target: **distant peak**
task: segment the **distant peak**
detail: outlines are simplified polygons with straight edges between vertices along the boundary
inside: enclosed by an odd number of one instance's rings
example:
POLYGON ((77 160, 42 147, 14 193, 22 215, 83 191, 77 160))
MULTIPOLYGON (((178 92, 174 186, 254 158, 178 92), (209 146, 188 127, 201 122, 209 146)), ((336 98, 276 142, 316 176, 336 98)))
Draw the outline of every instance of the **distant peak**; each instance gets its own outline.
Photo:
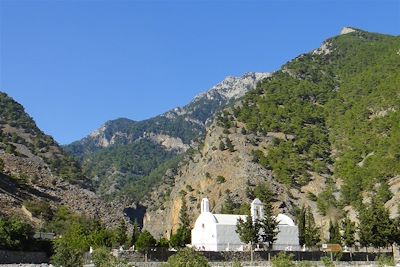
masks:
POLYGON ((342 35, 357 31, 357 29, 350 27, 346 27, 342 28, 342 29, 340 33, 340 35, 342 35))

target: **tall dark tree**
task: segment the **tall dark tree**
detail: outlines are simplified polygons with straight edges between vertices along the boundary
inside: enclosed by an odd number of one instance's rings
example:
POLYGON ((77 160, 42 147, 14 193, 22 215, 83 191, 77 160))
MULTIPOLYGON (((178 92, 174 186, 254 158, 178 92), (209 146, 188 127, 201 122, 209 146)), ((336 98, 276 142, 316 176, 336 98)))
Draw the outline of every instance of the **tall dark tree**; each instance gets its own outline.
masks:
POLYGON ((115 232, 115 240, 117 244, 117 245, 121 246, 126 244, 128 240, 127 231, 127 227, 125 222, 122 218, 115 232))
POLYGON ((329 243, 334 244, 341 244, 341 239, 340 230, 339 226, 337 222, 334 222, 330 221, 329 228, 329 243))
POLYGON ((277 239, 277 235, 279 232, 278 226, 279 222, 276 219, 272 214, 272 212, 271 208, 266 208, 265 211, 264 217, 260 220, 260 225, 261 233, 260 235, 263 242, 268 244, 268 249, 272 249, 273 244, 276 240, 277 239))
POLYGON ((363 205, 359 213, 359 222, 360 220, 359 231, 360 241, 361 245, 366 247, 371 245, 377 248, 381 247, 385 247, 391 244, 394 240, 394 221, 390 218, 388 209, 384 207, 384 204, 378 199, 373 198, 372 196, 370 204, 363 205))
POLYGON ((184 247, 191 242, 191 233, 190 222, 190 218, 188 214, 186 200, 184 196, 182 196, 182 202, 179 216, 180 222, 179 228, 178 228, 176 234, 172 235, 170 241, 171 241, 171 245, 176 248, 179 247, 184 247))
POLYGON ((345 246, 350 247, 354 246, 355 242, 356 242, 355 235, 356 231, 356 227, 355 222, 351 221, 349 217, 347 215, 343 220, 341 224, 341 230, 342 234, 341 237, 342 241, 345 246))
POLYGON ((307 207, 303 206, 298 213, 297 220, 298 220, 299 234, 299 239, 300 245, 305 245, 308 247, 312 247, 316 245, 320 240, 320 229, 315 223, 314 217, 311 211, 310 207, 307 207))

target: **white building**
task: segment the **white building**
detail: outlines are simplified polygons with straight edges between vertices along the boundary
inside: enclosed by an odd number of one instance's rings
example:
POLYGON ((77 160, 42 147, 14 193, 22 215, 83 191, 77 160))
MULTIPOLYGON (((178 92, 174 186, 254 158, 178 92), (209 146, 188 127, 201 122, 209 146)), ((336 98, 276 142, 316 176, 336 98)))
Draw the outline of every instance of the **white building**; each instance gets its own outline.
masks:
MULTIPOLYGON (((243 250, 243 245, 236 231, 236 225, 239 218, 246 220, 246 215, 212 214, 210 211, 209 202, 207 198, 203 198, 201 204, 201 213, 197 219, 194 227, 192 230, 192 246, 200 250, 213 251, 243 250)), ((279 231, 276 242, 274 242, 273 249, 278 250, 296 250, 300 249, 298 235, 298 227, 296 226, 291 218, 284 214, 280 214, 275 218, 279 223, 278 227, 279 231)), ((263 205, 259 199, 255 199, 251 204, 251 214, 253 221, 260 219, 264 216, 263 205)))

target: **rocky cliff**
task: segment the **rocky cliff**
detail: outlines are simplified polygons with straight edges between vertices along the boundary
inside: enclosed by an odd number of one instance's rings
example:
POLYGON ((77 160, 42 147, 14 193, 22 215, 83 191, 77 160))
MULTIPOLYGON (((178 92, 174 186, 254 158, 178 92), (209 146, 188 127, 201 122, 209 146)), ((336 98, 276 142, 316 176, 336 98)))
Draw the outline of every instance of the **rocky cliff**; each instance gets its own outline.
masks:
POLYGON ((258 81, 271 75, 267 73, 248 73, 240 77, 228 77, 209 90, 197 96, 186 106, 176 108, 153 118, 142 121, 134 121, 127 119, 119 119, 107 122, 97 130, 88 136, 65 147, 65 149, 77 158, 81 160, 86 174, 92 177, 97 177, 97 192, 104 197, 112 198, 118 195, 127 195, 134 200, 138 200, 160 179, 163 172, 168 168, 174 167, 177 157, 203 139, 207 123, 211 121, 215 114, 235 100, 241 97, 247 92, 255 88, 258 81))
POLYGON ((400 62, 397 54, 400 44, 400 37, 371 33, 352 28, 343 30, 341 35, 328 39, 317 49, 293 59, 270 77, 260 82, 258 86, 228 108, 207 128, 205 141, 196 152, 182 162, 173 175, 166 175, 164 183, 154 190, 144 203, 148 208, 145 217, 145 227, 156 236, 167 236, 176 229, 179 223, 178 217, 182 197, 187 200, 189 212, 193 220, 198 216, 201 197, 209 197, 213 213, 229 210, 237 213, 246 212, 246 206, 257 193, 273 202, 274 212, 283 212, 295 219, 296 211, 303 205, 311 207, 317 223, 327 233, 329 221, 336 221, 348 214, 352 220, 357 221, 357 209, 373 197, 383 202, 390 211, 392 216, 396 216, 398 211, 400 166, 400 95, 398 87, 400 83, 400 62), (266 185, 270 190, 260 190, 266 185))

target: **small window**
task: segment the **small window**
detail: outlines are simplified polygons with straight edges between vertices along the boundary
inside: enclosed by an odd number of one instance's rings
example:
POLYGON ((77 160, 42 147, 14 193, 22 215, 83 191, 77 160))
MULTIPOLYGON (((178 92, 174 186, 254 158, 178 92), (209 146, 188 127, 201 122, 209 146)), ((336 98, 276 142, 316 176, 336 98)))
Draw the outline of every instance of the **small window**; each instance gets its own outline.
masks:
POLYGON ((206 225, 202 224, 202 228, 206 227, 204 226, 206 225))

